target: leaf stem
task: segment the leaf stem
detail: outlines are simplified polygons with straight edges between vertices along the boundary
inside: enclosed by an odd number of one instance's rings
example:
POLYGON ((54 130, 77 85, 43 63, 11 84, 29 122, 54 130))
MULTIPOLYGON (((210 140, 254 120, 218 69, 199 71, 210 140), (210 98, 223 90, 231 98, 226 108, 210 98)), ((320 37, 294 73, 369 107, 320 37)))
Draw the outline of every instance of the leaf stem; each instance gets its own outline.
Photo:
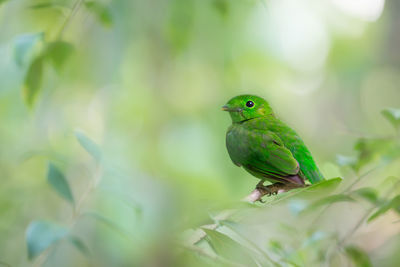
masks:
MULTIPOLYGON (((337 242, 331 251, 331 252, 327 251, 327 262, 325 263, 329 264, 329 261, 333 254, 333 252, 342 247, 351 236, 353 236, 375 209, 376 207, 374 206, 367 210, 367 211, 357 222, 354 227, 337 242)), ((387 191, 385 195, 390 196, 395 190, 397 185, 400 184, 399 180, 394 186, 387 191)))
POLYGON ((77 0, 74 4, 71 10, 71 11, 61 27, 56 39, 59 40, 61 40, 63 35, 68 27, 73 18, 76 14, 80 7, 84 1, 85 0, 77 0))
MULTIPOLYGON (((72 215, 68 224, 70 229, 76 224, 82 213, 82 209, 83 205, 90 194, 97 186, 100 181, 101 177, 103 173, 103 167, 98 162, 97 164, 96 171, 88 186, 77 203, 74 207, 72 215)), ((46 260, 47 260, 50 253, 51 247, 48 249, 43 253, 34 261, 33 266, 36 267, 42 266, 46 260)))

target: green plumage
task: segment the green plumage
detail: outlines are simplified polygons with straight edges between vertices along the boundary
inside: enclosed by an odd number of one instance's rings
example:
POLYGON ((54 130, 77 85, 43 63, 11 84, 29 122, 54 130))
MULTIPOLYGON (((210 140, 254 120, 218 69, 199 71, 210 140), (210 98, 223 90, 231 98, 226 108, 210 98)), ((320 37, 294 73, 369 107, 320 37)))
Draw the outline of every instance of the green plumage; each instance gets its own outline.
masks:
POLYGON ((324 179, 315 163, 311 154, 298 134, 275 116, 268 103, 263 99, 259 97, 251 95, 243 95, 232 98, 222 109, 230 112, 232 119, 232 124, 229 128, 226 135, 226 146, 231 159, 236 165, 241 166, 255 177, 272 182, 303 184, 306 179, 311 183, 315 183, 324 179))

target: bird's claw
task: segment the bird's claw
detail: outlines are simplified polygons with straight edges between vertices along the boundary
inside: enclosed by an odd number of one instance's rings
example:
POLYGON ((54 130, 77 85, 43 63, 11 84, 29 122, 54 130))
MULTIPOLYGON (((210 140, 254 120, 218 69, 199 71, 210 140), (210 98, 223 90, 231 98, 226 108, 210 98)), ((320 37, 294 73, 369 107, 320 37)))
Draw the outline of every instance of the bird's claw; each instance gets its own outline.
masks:
POLYGON ((262 203, 264 203, 266 202, 262 200, 262 197, 266 195, 268 196, 277 195, 280 188, 279 183, 273 184, 266 186, 264 186, 262 181, 258 183, 256 187, 257 190, 260 191, 261 195, 256 201, 258 201, 262 203))
POLYGON ((258 190, 260 194, 259 198, 255 201, 258 201, 262 203, 264 203, 261 198, 266 195, 266 196, 270 196, 280 194, 278 193, 286 192, 292 189, 308 186, 309 185, 291 184, 276 183, 265 186, 263 185, 263 181, 260 181, 256 186, 256 190, 258 190))

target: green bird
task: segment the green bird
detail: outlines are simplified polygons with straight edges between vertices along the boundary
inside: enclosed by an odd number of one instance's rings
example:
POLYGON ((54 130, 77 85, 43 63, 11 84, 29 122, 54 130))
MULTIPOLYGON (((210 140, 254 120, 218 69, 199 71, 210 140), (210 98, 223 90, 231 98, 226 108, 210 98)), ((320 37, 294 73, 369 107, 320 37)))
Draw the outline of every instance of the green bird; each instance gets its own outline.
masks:
POLYGON ((256 187, 269 195, 277 193, 280 190, 286 191, 294 188, 306 186, 305 181, 309 181, 312 185, 324 179, 307 147, 297 133, 283 122, 277 118, 267 101, 260 97, 253 95, 240 95, 229 100, 227 104, 222 107, 223 111, 228 111, 232 120, 232 124, 228 129, 226 135, 226 146, 230 157, 234 164, 245 169, 248 172, 261 180, 256 187), (269 181, 273 185, 264 186, 264 181, 269 181))

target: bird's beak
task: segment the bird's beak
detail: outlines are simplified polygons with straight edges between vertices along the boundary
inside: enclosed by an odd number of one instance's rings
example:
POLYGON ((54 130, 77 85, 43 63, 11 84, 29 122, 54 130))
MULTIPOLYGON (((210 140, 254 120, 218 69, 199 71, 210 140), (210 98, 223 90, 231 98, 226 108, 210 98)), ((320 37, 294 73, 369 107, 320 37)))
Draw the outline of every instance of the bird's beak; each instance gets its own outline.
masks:
POLYGON ((235 112, 242 112, 242 109, 240 108, 235 108, 234 106, 234 108, 227 106, 229 105, 225 105, 221 107, 222 111, 235 112))

